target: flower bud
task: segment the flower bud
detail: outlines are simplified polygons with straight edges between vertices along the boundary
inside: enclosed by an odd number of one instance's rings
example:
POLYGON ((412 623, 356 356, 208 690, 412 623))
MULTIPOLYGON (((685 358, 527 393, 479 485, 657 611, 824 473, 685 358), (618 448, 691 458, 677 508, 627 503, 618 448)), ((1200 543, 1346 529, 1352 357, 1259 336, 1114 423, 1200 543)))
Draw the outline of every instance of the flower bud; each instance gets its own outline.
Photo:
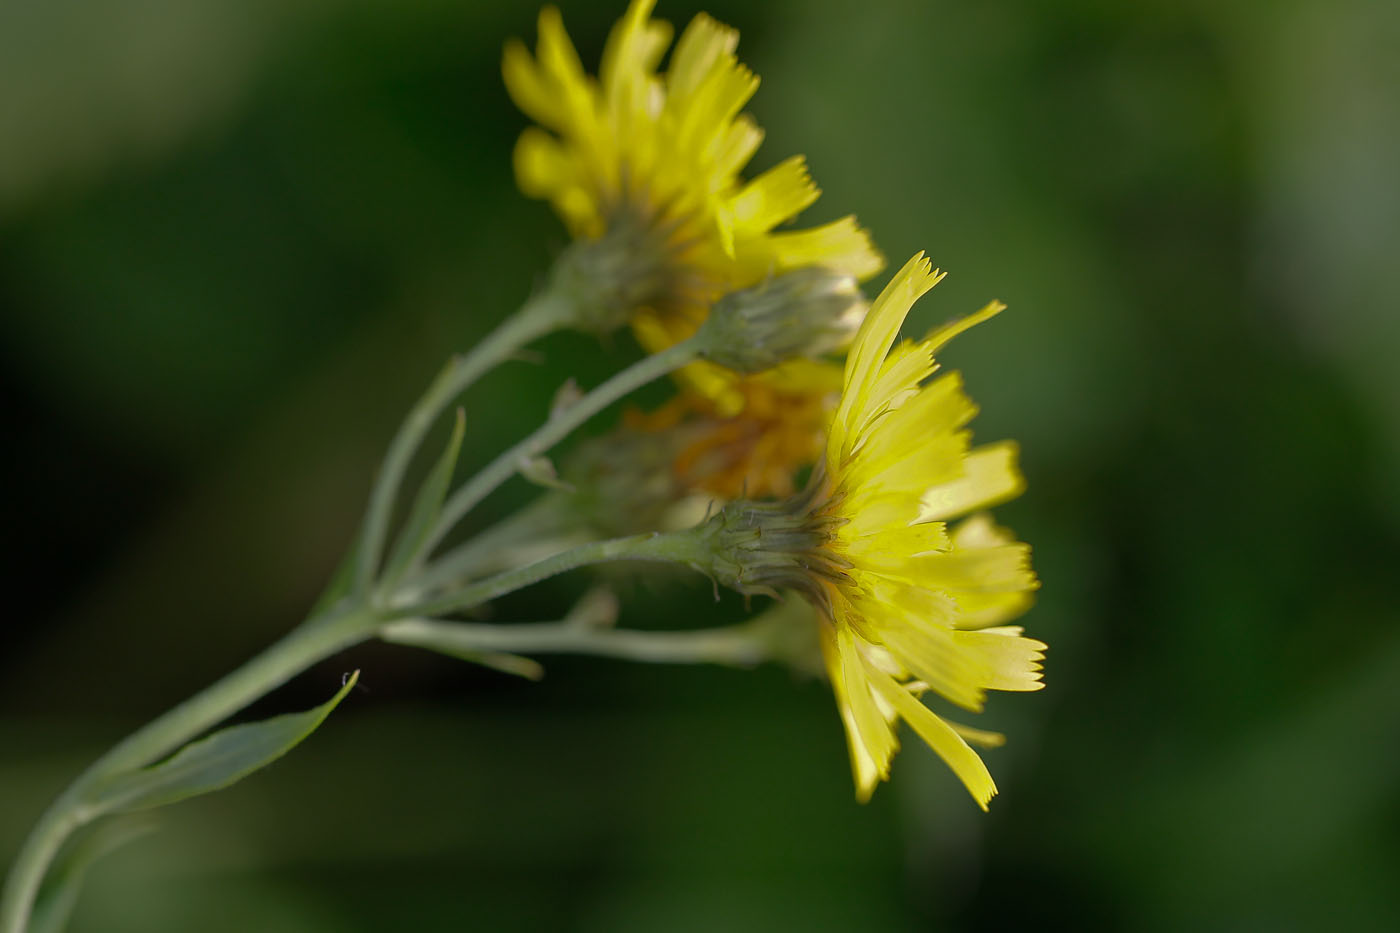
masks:
POLYGON ((868 308, 854 277, 819 267, 809 267, 786 273, 754 287, 733 292, 716 302, 700 331, 706 358, 738 373, 762 372, 797 357, 817 357, 842 347, 850 340, 868 308))

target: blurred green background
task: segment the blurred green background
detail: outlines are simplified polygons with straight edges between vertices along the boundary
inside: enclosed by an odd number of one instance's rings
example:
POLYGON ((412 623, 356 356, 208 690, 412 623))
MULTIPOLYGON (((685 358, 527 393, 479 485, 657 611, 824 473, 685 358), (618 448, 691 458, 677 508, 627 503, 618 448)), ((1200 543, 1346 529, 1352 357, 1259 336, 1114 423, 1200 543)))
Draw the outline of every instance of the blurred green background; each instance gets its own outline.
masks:
MULTIPOLYGON (((1012 311, 961 339, 946 354, 982 405, 979 438, 1019 438, 1031 489, 998 515, 1033 545, 1045 590, 1025 624, 1051 645, 1044 693, 995 696, 982 722, 1011 736, 988 760, 1003 792, 983 816, 933 755, 912 737, 871 805, 855 804, 839 722, 826 686, 781 670, 665 669, 556 657, 538 685, 406 649, 367 646, 313 669, 250 711, 261 716, 320 703, 354 666, 366 684, 295 754, 231 790, 161 812, 158 831, 97 866, 76 910, 75 931, 1014 929, 1060 923, 1083 929, 1400 929, 1400 492, 1400 321, 1389 280, 1400 233, 1400 5, 1375 2, 779 2, 706 8, 742 30, 741 55, 765 80, 750 109, 769 130, 754 171, 803 151, 826 193, 804 222, 857 212, 895 265, 920 248, 952 274, 915 312, 919 327, 1003 298, 1012 311)), ((288 630, 315 597, 360 514, 375 463, 399 417, 449 352, 469 345, 525 297, 565 236, 548 209, 513 190, 509 150, 523 125, 498 80, 505 38, 534 38, 534 5, 453 0, 123 0, 0 1, 0 348, 7 417, 4 587, 10 642, 0 661, 0 856, 6 862, 43 805, 100 750, 288 630)), ((637 353, 631 343, 561 336, 492 375, 468 397, 468 467, 533 426, 566 375, 591 386, 637 353)), ((737 600, 713 605, 705 582, 679 579, 629 586, 621 623, 640 627, 714 625, 744 614, 737 600)), ((577 573, 497 606, 499 620, 555 618, 588 581, 577 573)), ((586 63, 594 65, 618 3, 563 6, 586 63)), ((483 509, 482 522, 528 499, 519 481, 483 509)), ((698 8, 664 1, 658 14, 682 25, 698 8)))

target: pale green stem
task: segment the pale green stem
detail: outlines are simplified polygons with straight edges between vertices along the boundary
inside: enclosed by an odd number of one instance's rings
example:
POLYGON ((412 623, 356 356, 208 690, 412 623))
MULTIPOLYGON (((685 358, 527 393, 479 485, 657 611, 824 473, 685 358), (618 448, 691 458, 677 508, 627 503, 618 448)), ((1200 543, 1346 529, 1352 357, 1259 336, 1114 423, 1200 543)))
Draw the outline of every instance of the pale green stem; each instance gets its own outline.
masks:
MULTIPOLYGON (((17 855, 0 898, 0 933, 24 933, 45 874, 69 834, 99 815, 86 801, 86 795, 98 781, 154 763, 318 661, 373 635, 377 626, 407 614, 432 614, 469 608, 574 567, 611 560, 655 560, 699 563, 699 540, 691 534, 647 535, 590 543, 465 587, 448 598, 422 604, 405 613, 383 612, 376 616, 362 601, 377 574, 395 503, 405 472, 433 422, 465 387, 527 342, 566 324, 568 301, 548 291, 527 304, 467 355, 452 361, 413 408, 391 444, 375 482, 355 558, 350 611, 312 619, 238 669, 137 731, 84 771, 43 814, 17 855)), ((630 392, 694 360, 704 349, 696 337, 635 363, 551 419, 538 430, 500 456, 449 499, 423 550, 426 554, 477 503, 515 473, 521 464, 549 449, 585 421, 630 392)))
POLYGON ((703 352, 705 345, 698 335, 657 353, 647 356, 611 378, 568 407, 554 414, 537 430, 500 455, 449 497, 422 550, 428 552, 478 503, 516 473, 522 465, 545 452, 593 416, 633 391, 693 361, 703 352))
POLYGON ((357 550, 353 592, 362 595, 376 576, 402 481, 410 463, 432 425, 452 401, 482 375, 530 342, 568 324, 570 302, 555 290, 547 290, 532 298, 466 354, 452 359, 409 412, 388 449, 371 493, 357 550))
POLYGON ((378 619, 364 611, 307 622, 228 675, 133 733, 84 771, 40 818, 18 855, 7 879, 0 907, 0 933, 24 933, 44 875, 65 839, 74 831, 100 814, 86 804, 85 793, 104 778, 147 766, 190 741, 318 661, 372 636, 378 619))
POLYGON ((581 530, 581 521, 569 506, 567 493, 552 491, 541 496, 523 508, 480 532, 445 553, 401 588, 400 592, 428 593, 493 572, 505 566, 499 562, 513 549, 523 544, 556 540, 565 534, 570 536, 569 543, 582 543, 572 539, 572 534, 581 530))
POLYGON ((464 655, 500 652, 525 655, 570 653, 611 657, 647 663, 711 663, 745 667, 755 665, 769 657, 762 631, 750 623, 711 629, 687 631, 643 631, 607 628, 568 622, 498 625, 451 622, 432 619, 414 618, 397 621, 381 628, 380 639, 388 642, 440 650, 446 646, 464 655))
POLYGON ((137 731, 99 759, 94 768, 109 774, 145 766, 179 748, 192 738, 222 721, 314 664, 369 637, 380 619, 375 613, 363 610, 326 619, 309 621, 266 649, 242 666, 137 731))
POLYGON ((501 573, 464 587, 447 596, 410 605, 395 606, 395 616, 433 616, 470 609, 503 595, 574 568, 597 563, 626 560, 671 562, 703 567, 707 554, 705 542, 690 530, 672 533, 649 533, 586 543, 519 568, 501 573))

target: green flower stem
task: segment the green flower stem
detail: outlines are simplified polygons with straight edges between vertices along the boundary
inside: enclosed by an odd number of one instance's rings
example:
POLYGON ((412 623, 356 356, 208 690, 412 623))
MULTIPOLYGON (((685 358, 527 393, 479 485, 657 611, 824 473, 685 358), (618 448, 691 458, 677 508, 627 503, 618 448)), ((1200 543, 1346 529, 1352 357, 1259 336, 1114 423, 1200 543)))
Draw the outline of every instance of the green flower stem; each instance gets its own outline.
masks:
MULTIPOLYGON (((466 355, 452 360, 411 410, 390 446, 375 482, 353 562, 354 575, 349 597, 335 602, 340 611, 314 617, 238 669, 132 734, 83 772, 43 814, 16 857, 0 897, 0 933, 24 933, 48 868, 71 833, 103 814, 90 802, 90 792, 106 779, 150 765, 178 749, 318 661, 375 635, 381 627, 409 615, 432 615, 469 608, 574 567, 613 560, 659 560, 704 566, 704 540, 695 534, 645 535, 589 543, 464 587, 450 596, 400 611, 375 609, 367 597, 379 571, 395 502, 409 464, 434 421, 462 390, 525 343, 568 324, 573 302, 555 289, 531 300, 466 355)), ((705 352, 706 342, 694 336, 619 373, 568 408, 553 415, 541 428, 502 454, 449 498, 421 553, 428 553, 472 507, 513 475, 522 464, 543 453, 597 413, 630 392, 687 364, 705 352)), ((723 638, 690 637, 663 642, 646 633, 615 634, 607 652, 644 661, 691 656, 737 657, 740 650, 723 638)), ((423 576, 449 573, 481 557, 481 550, 458 553, 440 567, 429 566, 423 576)), ((562 650, 582 650, 578 636, 538 629, 562 650)), ((400 589, 398 602, 414 599, 408 589, 400 589)), ((414 588, 418 574, 403 583, 414 588)))
POLYGON ((692 529, 680 532, 643 534, 586 543, 519 568, 501 573, 464 587, 447 596, 410 605, 396 605, 394 615, 401 617, 428 617, 466 610, 544 579, 581 566, 607 562, 628 560, 682 563, 694 567, 706 567, 709 562, 708 542, 692 529))
POLYGON ((88 792, 104 780, 154 763, 320 660, 372 636, 380 618, 364 610, 308 621, 241 667, 133 733, 84 771, 41 817, 16 858, 0 901, 0 933, 24 933, 44 875, 56 854, 71 833, 100 815, 87 801, 88 792))
POLYGON ((707 345, 698 335, 638 361, 588 393, 572 405, 554 414, 537 430, 500 455, 449 497, 424 547, 427 553, 477 504, 518 471, 522 465, 543 453, 593 416, 633 391, 684 366, 703 354, 707 345))
POLYGON ((770 655, 762 629, 750 623, 711 629, 684 631, 638 631, 564 622, 505 625, 491 625, 413 618, 394 622, 381 629, 380 638, 387 642, 441 650, 447 645, 463 654, 503 652, 513 654, 581 654, 611 657, 641 662, 677 664, 710 663, 746 667, 757 665, 770 655))
POLYGON ((357 552, 353 592, 360 594, 365 592, 378 571, 395 503, 407 468, 433 423, 459 394, 485 373, 530 342, 568 324, 571 319, 572 302, 556 290, 546 290, 533 297, 466 354, 452 359, 410 411, 388 449, 371 493, 357 552))
POLYGON ((511 551, 524 545, 535 546, 550 542, 561 542, 555 551, 582 542, 582 523, 569 504, 569 494, 558 491, 551 491, 445 553, 403 587, 404 591, 426 594, 475 579, 508 566, 500 561, 508 558, 511 551))

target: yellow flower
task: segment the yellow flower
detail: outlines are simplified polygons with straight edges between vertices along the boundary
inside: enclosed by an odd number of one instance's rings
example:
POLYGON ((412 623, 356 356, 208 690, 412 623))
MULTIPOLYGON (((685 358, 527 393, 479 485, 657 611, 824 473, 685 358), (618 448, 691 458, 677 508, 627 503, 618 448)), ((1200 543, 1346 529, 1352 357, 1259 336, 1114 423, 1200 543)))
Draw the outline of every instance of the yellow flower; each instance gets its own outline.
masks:
POLYGON ((734 57, 738 33, 703 14, 696 16, 678 42, 664 74, 656 70, 672 35, 668 23, 649 19, 652 0, 634 0, 608 38, 598 79, 585 74, 556 9, 547 6, 539 17, 539 44, 534 58, 519 41, 507 44, 502 68, 507 88, 517 105, 546 129, 530 128, 521 134, 514 157, 518 181, 525 194, 550 200, 574 236, 597 239, 619 224, 641 224, 665 240, 684 273, 685 294, 652 310, 668 329, 676 323, 664 316, 671 311, 702 316, 709 303, 726 292, 755 283, 772 274, 812 265, 826 266, 864 279, 878 271, 884 262, 851 216, 810 230, 774 232, 774 228, 796 216, 820 195, 798 155, 745 183, 739 174, 759 145, 763 133, 741 109, 756 90, 759 79, 734 57))
MULTIPOLYGON (((758 78, 735 58, 738 33, 703 14, 694 18, 677 43, 664 72, 658 69, 671 37, 670 25, 650 18, 652 0, 634 0, 608 38, 597 79, 584 70, 554 7, 540 12, 538 49, 533 57, 519 41, 507 45, 502 68, 507 88, 516 104, 540 125, 523 131, 515 151, 516 176, 524 194, 549 200, 579 243, 596 247, 582 258, 583 279, 621 278, 602 304, 618 305, 642 345, 653 353, 692 335, 719 297, 795 269, 818 266, 864 279, 878 272, 884 261, 852 216, 806 230, 776 230, 815 201, 819 193, 799 155, 746 182, 740 174, 761 142, 762 131, 742 109, 758 87, 758 78)), ((701 397, 718 418, 731 418, 749 409, 803 411, 804 417, 774 425, 785 434, 778 448, 812 451, 839 375, 839 366, 804 360, 785 364, 765 374, 742 376, 704 361, 689 365, 678 374, 683 390, 701 397)), ((796 461, 780 465, 790 475, 805 463, 796 461)))
POLYGON ((922 340, 893 345, 910 306, 942 278, 920 253, 903 268, 873 304, 847 359, 843 394, 827 438, 823 502, 815 513, 833 529, 823 549, 844 572, 822 580, 821 600, 828 622, 821 635, 828 669, 847 734, 858 793, 864 800, 887 775, 897 744, 893 723, 902 718, 945 760, 983 809, 997 790, 984 764, 967 743, 999 744, 1002 737, 949 723, 916 699, 927 688, 965 709, 981 711, 986 690, 1035 690, 1042 687, 1040 669, 1045 645, 1002 623, 1025 611, 1037 582, 1029 567, 1029 549, 980 513, 949 529, 946 521, 1019 495, 1024 483, 1015 465, 1016 447, 1008 442, 971 449, 966 425, 976 412, 955 372, 924 382, 937 370, 932 355, 953 336, 1003 309, 995 302, 973 315, 936 330, 922 340))
POLYGON ((928 690, 968 710, 981 711, 987 690, 1039 690, 1044 645, 1003 624, 1025 610, 1038 584, 1029 567, 1029 549, 979 512, 950 527, 947 522, 1013 497, 1024 488, 1009 441, 972 449, 966 425, 976 412, 955 372, 935 377, 934 355, 951 337, 1003 310, 998 302, 915 341, 894 344, 911 305, 941 279, 920 253, 909 262, 876 299, 856 336, 846 362, 843 390, 829 427, 824 455, 807 490, 783 502, 730 502, 701 531, 708 550, 693 562, 718 580, 745 593, 798 592, 818 609, 821 649, 845 728, 859 798, 866 800, 888 773, 897 744, 895 725, 902 718, 946 761, 983 809, 997 788, 970 744, 1000 745, 1002 736, 950 723, 918 699, 928 690))

